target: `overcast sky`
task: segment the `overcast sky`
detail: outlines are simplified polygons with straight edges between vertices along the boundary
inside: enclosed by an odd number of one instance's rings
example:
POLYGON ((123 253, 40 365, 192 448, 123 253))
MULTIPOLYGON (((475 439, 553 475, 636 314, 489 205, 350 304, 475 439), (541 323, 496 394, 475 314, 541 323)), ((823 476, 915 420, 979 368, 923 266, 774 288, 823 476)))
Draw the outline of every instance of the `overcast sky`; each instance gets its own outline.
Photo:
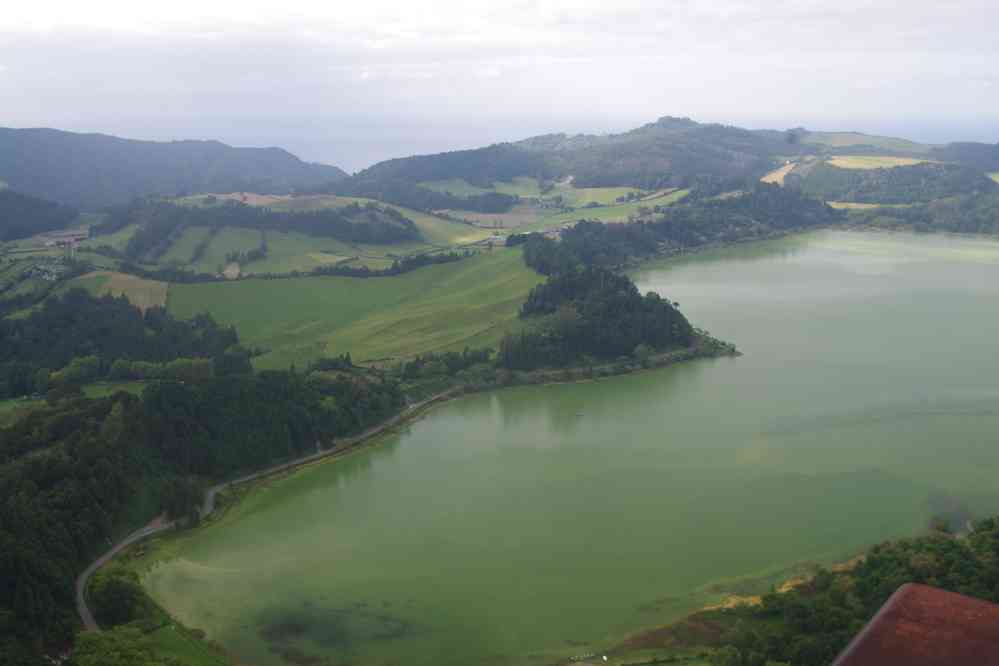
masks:
POLYGON ((999 6, 998 0, 701 0, 489 0, 345 0, 264 2, 259 0, 82 1, 28 0, 6 3, 0 14, 0 126, 45 126, 150 139, 215 138, 237 145, 280 145, 307 159, 334 163, 352 171, 388 157, 474 146, 552 131, 620 131, 669 114, 751 127, 846 129, 893 133, 930 141, 957 139, 999 141, 999 6))

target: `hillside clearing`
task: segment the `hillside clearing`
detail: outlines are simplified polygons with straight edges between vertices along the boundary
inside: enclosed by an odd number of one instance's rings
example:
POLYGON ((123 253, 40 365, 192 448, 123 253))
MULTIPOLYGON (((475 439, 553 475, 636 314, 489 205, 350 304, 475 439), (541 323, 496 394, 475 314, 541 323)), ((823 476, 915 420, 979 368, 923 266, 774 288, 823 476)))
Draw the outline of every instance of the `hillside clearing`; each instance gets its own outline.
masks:
POLYGON ((801 139, 803 143, 824 145, 836 148, 840 148, 852 146, 871 146, 885 150, 918 154, 929 153, 935 146, 924 144, 898 138, 868 135, 854 132, 809 132, 801 139))
POLYGON ((865 203, 838 201, 828 201, 827 204, 834 208, 846 210, 865 210, 879 208, 908 208, 914 204, 889 204, 865 203))
POLYGON ((915 165, 933 161, 923 159, 904 157, 858 155, 844 155, 830 158, 829 164, 838 168, 863 170, 915 165))
POLYGON ((795 167, 797 163, 789 163, 765 175, 761 178, 761 182, 783 185, 786 175, 792 171, 795 167))
MULTIPOLYGON (((216 233, 209 243, 201 258, 192 264, 194 272, 215 274, 221 273, 230 262, 227 261, 227 254, 234 252, 247 252, 260 246, 261 240, 261 230, 239 227, 225 227, 216 233)), ((185 241, 186 231, 179 241, 185 241)))
POLYGON ((194 226, 184 229, 180 236, 169 248, 160 259, 161 263, 184 265, 190 263, 198 245, 205 241, 211 233, 212 228, 194 226))
POLYGON ((488 345, 495 346, 504 333, 517 325, 517 312, 530 289, 542 279, 524 265, 519 250, 499 249, 459 262, 422 268, 399 276, 375 278, 318 277, 271 280, 247 279, 229 283, 171 284, 167 307, 176 316, 188 318, 207 311, 221 323, 236 325, 243 343, 269 351, 253 361, 258 368, 286 368, 293 363, 301 366, 321 356, 350 352, 356 362, 407 357, 426 352, 488 345))
POLYGON ((116 297, 124 294, 131 303, 144 311, 151 307, 166 305, 168 286, 166 282, 145 279, 133 275, 111 271, 94 271, 69 281, 67 287, 82 287, 96 295, 110 294, 116 297))

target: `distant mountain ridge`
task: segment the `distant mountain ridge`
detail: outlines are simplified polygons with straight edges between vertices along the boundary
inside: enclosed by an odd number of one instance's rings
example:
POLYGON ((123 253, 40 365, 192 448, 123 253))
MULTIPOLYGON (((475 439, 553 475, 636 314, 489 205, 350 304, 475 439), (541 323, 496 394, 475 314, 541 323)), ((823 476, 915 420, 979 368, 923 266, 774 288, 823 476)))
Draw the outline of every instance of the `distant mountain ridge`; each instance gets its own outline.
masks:
POLYGON ((421 183, 459 179, 481 188, 491 188, 494 182, 529 176, 543 184, 568 178, 578 187, 634 187, 647 190, 698 187, 735 189, 756 180, 778 166, 802 157, 844 154, 910 156, 952 163, 977 170, 999 171, 999 145, 979 143, 924 144, 903 139, 850 132, 812 132, 803 128, 783 130, 750 130, 728 125, 699 123, 691 119, 666 116, 635 129, 617 134, 549 134, 480 148, 398 158, 381 162, 328 186, 324 191, 379 199, 419 209, 454 209, 493 212, 510 208, 516 199, 489 193, 461 197, 423 187, 421 183))
POLYGON ((151 195, 173 196, 193 193, 247 191, 282 194, 313 187, 348 177, 339 167, 305 162, 281 148, 237 148, 215 141, 186 141, 158 142, 127 139, 101 134, 82 134, 50 129, 22 129, 0 128, 0 178, 13 190, 90 210, 125 203, 136 197, 151 195))

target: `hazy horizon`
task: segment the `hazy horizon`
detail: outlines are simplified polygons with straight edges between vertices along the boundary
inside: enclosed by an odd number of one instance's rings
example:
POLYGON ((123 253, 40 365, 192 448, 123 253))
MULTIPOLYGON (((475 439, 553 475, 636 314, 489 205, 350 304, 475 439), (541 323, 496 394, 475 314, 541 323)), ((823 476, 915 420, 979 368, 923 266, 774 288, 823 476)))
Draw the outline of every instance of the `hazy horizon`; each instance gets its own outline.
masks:
POLYGON ((237 146, 280 146, 308 161, 326 162, 353 172, 383 159, 472 147, 552 132, 618 133, 667 115, 752 128, 859 131, 937 143, 954 140, 999 141, 999 120, 985 118, 981 110, 999 108, 999 78, 994 67, 999 51, 990 26, 999 23, 999 5, 983 0, 964 0, 944 6, 921 0, 905 4, 905 12, 885 0, 780 3, 733 0, 714 2, 629 0, 610 7, 595 0, 525 0, 503 4, 449 0, 428 4, 375 0, 359 3, 293 1, 276 8, 261 0, 203 3, 181 0, 162 6, 138 6, 117 0, 81 4, 40 0, 6 10, 0 20, 0 126, 46 127, 151 140, 216 139, 237 146))

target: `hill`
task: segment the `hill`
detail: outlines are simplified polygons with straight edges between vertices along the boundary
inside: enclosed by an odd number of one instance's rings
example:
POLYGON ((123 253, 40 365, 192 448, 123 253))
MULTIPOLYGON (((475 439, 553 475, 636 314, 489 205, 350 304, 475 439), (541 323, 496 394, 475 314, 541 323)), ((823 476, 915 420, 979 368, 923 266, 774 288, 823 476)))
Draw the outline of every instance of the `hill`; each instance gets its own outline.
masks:
POLYGON ((136 197, 150 195, 172 196, 201 192, 252 191, 266 193, 285 193, 344 178, 347 174, 337 167, 307 163, 280 148, 235 148, 217 141, 187 141, 159 142, 132 140, 99 134, 81 134, 49 129, 22 129, 0 128, 0 177, 11 189, 89 210, 125 203, 136 197))
POLYGON ((78 218, 78 212, 73 208, 19 193, 9 189, 0 189, 0 241, 9 241, 27 237, 53 230, 64 228, 78 218))
POLYGON ((370 197, 419 209, 455 209, 491 213, 508 211, 524 193, 497 184, 509 185, 524 177, 538 180, 542 196, 559 181, 567 180, 577 187, 630 187, 653 190, 723 181, 741 181, 762 176, 777 164, 778 157, 816 151, 793 140, 788 133, 767 130, 753 131, 717 124, 702 124, 686 118, 665 117, 623 134, 595 135, 552 134, 482 148, 388 160, 328 186, 327 191, 345 195, 370 197), (467 186, 452 187, 427 185, 462 180, 467 186))
POLYGON ((999 171, 999 145, 976 143, 926 144, 906 139, 851 132, 815 132, 802 128, 787 130, 750 130, 722 124, 699 123, 689 118, 665 117, 629 131, 604 135, 555 133, 481 148, 387 160, 318 190, 342 195, 369 197, 421 210, 458 210, 487 214, 512 213, 521 202, 552 198, 553 189, 633 188, 650 192, 672 188, 714 188, 716 192, 736 189, 765 176, 785 164, 811 158, 850 155, 855 163, 866 157, 874 169, 877 158, 897 158, 893 165, 912 164, 925 161, 947 163, 987 172, 999 171))

